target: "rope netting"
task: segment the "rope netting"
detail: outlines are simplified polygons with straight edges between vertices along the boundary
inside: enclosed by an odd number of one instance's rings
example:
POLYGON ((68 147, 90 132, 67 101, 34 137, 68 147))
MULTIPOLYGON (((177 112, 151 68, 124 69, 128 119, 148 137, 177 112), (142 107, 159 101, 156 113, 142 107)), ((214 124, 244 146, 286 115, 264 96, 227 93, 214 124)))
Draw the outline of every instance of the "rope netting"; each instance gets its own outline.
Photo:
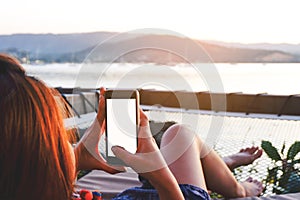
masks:
MULTIPOLYGON (((239 149, 254 146, 261 147, 263 141, 269 141, 278 151, 282 158, 284 158, 290 146, 296 141, 300 141, 300 121, 296 120, 288 120, 281 117, 273 116, 266 118, 262 115, 258 117, 252 117, 249 115, 243 115, 235 116, 228 113, 219 115, 215 114, 211 115, 207 114, 200 114, 196 112, 192 113, 179 111, 168 111, 164 109, 149 109, 147 113, 150 120, 161 122, 165 122, 172 121, 188 125, 191 129, 196 131, 204 141, 209 139, 209 142, 221 157, 233 154, 239 152, 239 149), (214 128, 214 121, 218 120, 217 126, 221 126, 218 128, 214 128), (284 144, 286 148, 282 150, 284 144)), ((278 186, 278 181, 284 172, 280 170, 282 166, 282 162, 279 161, 275 162, 265 153, 261 157, 252 164, 235 169, 234 174, 239 181, 242 181, 250 177, 263 181, 266 187, 264 193, 266 195, 276 193, 286 193, 300 191, 300 186, 299 182, 300 178, 299 173, 299 164, 296 163, 293 167, 297 176, 294 181, 286 180, 285 185, 279 181, 279 185, 284 188, 282 192, 278 186), (275 176, 275 180, 270 180, 270 174, 275 172, 269 171, 274 168, 277 169, 275 176), (287 184, 292 184, 293 190, 286 189, 287 184), (277 190, 273 188, 277 186, 277 190)), ((298 154, 295 158, 299 158, 298 154)))

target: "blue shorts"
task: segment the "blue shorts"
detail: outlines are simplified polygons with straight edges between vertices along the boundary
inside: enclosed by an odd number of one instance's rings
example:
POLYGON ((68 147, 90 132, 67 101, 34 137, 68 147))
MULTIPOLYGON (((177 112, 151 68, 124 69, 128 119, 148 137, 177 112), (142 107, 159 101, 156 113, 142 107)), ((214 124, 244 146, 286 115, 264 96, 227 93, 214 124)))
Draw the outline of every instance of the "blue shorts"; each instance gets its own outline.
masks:
MULTIPOLYGON (((112 199, 115 200, 159 200, 158 192, 154 189, 146 189, 139 187, 133 187, 135 188, 131 188, 124 191, 114 198, 112 199)), ((206 191, 201 188, 192 185, 186 184, 179 184, 179 186, 186 200, 195 200, 193 199, 202 200, 210 200, 210 197, 206 191)))

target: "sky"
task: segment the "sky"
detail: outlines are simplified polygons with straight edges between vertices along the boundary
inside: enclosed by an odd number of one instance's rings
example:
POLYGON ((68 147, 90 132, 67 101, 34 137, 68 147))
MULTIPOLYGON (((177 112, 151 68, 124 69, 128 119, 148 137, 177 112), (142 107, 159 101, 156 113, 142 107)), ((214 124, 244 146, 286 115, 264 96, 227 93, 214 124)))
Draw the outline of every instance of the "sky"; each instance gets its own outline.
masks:
POLYGON ((73 0, 7 0, 0 6, 0 34, 3 35, 18 33, 74 33, 103 31, 124 32, 138 29, 151 28, 166 29, 180 34, 189 37, 202 40, 213 40, 229 42, 252 43, 268 42, 269 43, 291 43, 296 44, 300 43, 300 28, 299 24, 300 14, 299 10, 300 4, 300 0, 183 0, 153 0, 149 1, 139 0, 83 0, 79 1, 73 0))

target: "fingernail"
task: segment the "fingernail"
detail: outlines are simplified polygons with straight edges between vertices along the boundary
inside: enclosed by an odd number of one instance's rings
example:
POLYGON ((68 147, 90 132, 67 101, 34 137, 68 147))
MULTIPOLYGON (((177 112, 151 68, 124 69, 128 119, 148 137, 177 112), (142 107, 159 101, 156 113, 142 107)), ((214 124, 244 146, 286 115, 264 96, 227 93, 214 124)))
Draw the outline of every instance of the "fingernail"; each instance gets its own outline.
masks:
POLYGON ((111 149, 112 150, 116 148, 120 148, 124 150, 125 150, 125 148, 121 146, 115 145, 116 146, 112 146, 111 149))
POLYGON ((112 146, 111 149, 113 152, 114 154, 115 152, 116 150, 117 152, 117 148, 121 148, 121 149, 125 150, 125 148, 121 146, 115 145, 117 146, 112 146))
POLYGON ((116 147, 117 146, 112 146, 111 149, 113 152, 114 153, 115 153, 116 147))

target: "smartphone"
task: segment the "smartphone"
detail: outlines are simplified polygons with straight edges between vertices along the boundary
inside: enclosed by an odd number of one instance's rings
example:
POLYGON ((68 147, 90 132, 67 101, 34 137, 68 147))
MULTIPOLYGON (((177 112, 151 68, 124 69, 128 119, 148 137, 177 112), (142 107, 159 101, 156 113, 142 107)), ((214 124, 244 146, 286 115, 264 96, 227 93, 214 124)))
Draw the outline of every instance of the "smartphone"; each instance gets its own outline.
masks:
POLYGON ((126 166, 126 164, 116 157, 111 150, 111 147, 117 145, 125 148, 129 152, 134 154, 137 149, 137 137, 139 126, 139 92, 136 90, 107 90, 105 93, 105 101, 106 109, 105 107, 106 119, 106 159, 109 164, 113 165, 117 165, 126 166))

